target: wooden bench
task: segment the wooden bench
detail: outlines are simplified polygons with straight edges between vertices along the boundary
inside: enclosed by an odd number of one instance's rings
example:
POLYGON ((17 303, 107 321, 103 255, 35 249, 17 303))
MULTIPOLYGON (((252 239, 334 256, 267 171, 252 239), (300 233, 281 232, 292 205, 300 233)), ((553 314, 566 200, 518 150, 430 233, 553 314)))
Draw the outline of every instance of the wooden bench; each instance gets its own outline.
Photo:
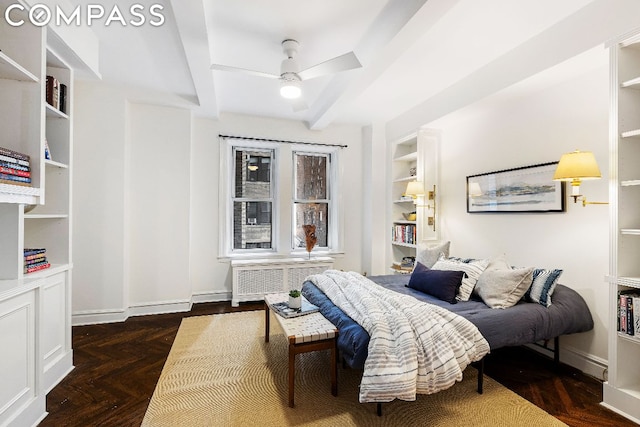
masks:
MULTIPOLYGON (((288 387, 288 398, 290 407, 294 407, 295 361, 295 355, 302 353, 323 350, 331 350, 331 389, 332 395, 337 396, 337 372, 338 358, 337 343, 338 329, 319 312, 307 314, 297 317, 285 318, 273 312, 289 342, 288 387)), ((265 294, 265 342, 269 342, 271 305, 280 302, 288 300, 288 293, 265 294)))

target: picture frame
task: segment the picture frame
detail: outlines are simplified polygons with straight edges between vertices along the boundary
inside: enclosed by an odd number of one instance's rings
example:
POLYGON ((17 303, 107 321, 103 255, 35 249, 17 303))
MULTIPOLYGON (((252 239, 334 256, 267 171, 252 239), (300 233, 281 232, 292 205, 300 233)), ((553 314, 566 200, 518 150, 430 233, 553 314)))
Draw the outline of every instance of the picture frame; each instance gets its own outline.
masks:
POLYGON ((553 177, 558 161, 467 176, 466 181, 467 213, 535 213, 564 212, 566 208, 565 203, 565 183, 560 181, 553 181, 553 177))

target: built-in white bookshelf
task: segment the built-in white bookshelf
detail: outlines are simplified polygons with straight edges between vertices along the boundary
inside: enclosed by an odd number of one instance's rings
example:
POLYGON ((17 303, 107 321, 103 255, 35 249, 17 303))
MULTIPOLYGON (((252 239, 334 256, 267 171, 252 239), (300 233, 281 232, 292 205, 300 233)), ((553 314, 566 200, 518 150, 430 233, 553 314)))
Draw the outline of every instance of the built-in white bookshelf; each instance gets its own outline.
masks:
MULTIPOLYGON (((609 351, 609 363, 608 378, 603 387, 603 404, 635 421, 640 423, 640 371, 637 366, 637 361, 640 357, 640 332, 632 334, 620 330, 620 320, 621 306, 620 293, 636 291, 640 294, 640 211, 640 117, 640 43, 640 32, 610 45, 611 75, 611 139, 610 143, 612 191, 610 197, 611 204, 610 229, 610 273, 607 279, 610 288, 609 351)), ((633 311, 640 309, 634 306, 633 311)))
POLYGON ((417 244, 420 237, 418 211, 413 199, 404 195, 409 181, 420 181, 419 151, 417 135, 412 135, 404 139, 393 143, 391 147, 392 154, 391 169, 391 208, 390 212, 391 218, 390 228, 391 240, 391 249, 390 272, 399 273, 407 273, 411 270, 398 270, 397 267, 401 265, 403 258, 408 257, 415 257, 417 244), (416 211, 416 219, 409 220, 402 214, 408 214, 416 211))
MULTIPOLYGON (((72 266, 71 243, 72 220, 71 199, 73 136, 73 88, 74 72, 64 58, 78 59, 72 51, 57 51, 47 43, 49 28, 32 26, 25 11, 25 24, 19 27, 10 26, 5 20, 0 20, 0 126, 0 147, 27 155, 30 159, 31 187, 0 183, 0 331, 0 344, 3 348, 0 369, 0 426, 36 425, 46 414, 46 394, 74 367, 71 340, 71 270, 72 266), (67 87, 65 112, 46 104, 47 75, 54 76, 67 87), (36 272, 25 273, 24 248, 45 248, 50 267, 36 272), (50 148, 52 159, 45 159, 45 140, 50 148)), ((0 16, 4 16, 7 7, 16 2, 0 0, 0 16)))

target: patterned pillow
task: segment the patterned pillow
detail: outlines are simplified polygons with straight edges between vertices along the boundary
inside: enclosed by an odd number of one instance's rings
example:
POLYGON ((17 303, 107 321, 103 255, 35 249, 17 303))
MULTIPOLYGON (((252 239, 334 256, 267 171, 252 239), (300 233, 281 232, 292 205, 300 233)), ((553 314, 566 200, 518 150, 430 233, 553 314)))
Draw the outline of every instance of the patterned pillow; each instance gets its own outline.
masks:
POLYGON ((486 268, 488 266, 489 260, 484 259, 478 260, 470 260, 466 262, 456 259, 440 256, 437 262, 433 265, 432 270, 439 270, 462 271, 467 275, 463 279, 456 298, 460 301, 468 301, 479 277, 486 268))
POLYGON ((527 299, 532 302, 536 302, 544 306, 548 307, 552 304, 551 299, 559 278, 563 271, 558 269, 548 270, 550 269, 535 269, 533 273, 533 281, 529 290, 525 295, 527 299))
POLYGON ((450 241, 443 242, 433 245, 433 242, 420 242, 418 245, 416 255, 416 266, 418 261, 427 267, 430 268, 439 260, 440 255, 449 256, 450 241), (431 246, 427 246, 427 244, 431 244, 431 246))

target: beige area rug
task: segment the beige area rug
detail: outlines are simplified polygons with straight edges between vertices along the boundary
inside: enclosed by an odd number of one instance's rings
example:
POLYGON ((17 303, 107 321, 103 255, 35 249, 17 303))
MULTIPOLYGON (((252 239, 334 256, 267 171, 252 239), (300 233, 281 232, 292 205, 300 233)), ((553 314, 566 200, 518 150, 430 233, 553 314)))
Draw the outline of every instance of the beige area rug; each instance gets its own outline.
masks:
POLYGON ((264 343, 264 311, 254 311, 187 318, 183 320, 144 418, 143 426, 191 427, 204 426, 285 426, 290 425, 325 426, 565 426, 563 423, 486 376, 483 395, 476 393, 476 369, 469 367, 462 382, 449 389, 433 395, 420 395, 415 402, 396 401, 383 405, 383 417, 376 416, 376 404, 359 404, 358 387, 362 371, 338 368, 338 397, 332 396, 330 390, 330 359, 328 350, 297 355, 296 365, 295 408, 288 408, 287 392, 288 344, 277 321, 272 317, 270 343, 264 343))

